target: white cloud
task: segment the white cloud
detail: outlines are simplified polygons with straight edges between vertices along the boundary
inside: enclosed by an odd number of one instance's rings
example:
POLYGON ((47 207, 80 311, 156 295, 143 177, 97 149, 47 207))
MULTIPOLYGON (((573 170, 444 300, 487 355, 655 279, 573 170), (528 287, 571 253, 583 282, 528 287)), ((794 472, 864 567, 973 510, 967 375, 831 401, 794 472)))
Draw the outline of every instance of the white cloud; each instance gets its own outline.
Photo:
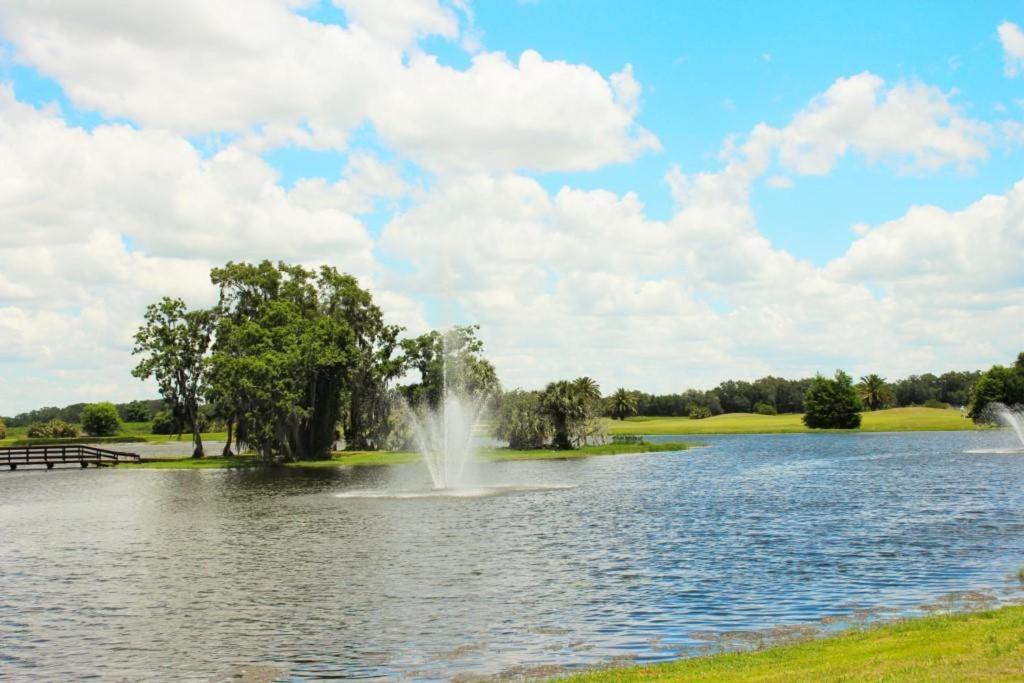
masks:
POLYGON ((1019 25, 1009 21, 1004 21, 999 26, 997 31, 1004 53, 1004 72, 1006 76, 1012 78, 1017 76, 1024 67, 1024 32, 1019 25))
POLYGON ((772 175, 766 181, 766 185, 771 188, 776 189, 788 189, 793 187, 793 181, 790 177, 781 175, 772 175))
POLYGON ((1024 181, 1020 181, 1005 195, 984 197, 961 211, 948 211, 932 206, 913 207, 903 216, 867 231, 852 245, 844 256, 828 265, 827 272, 837 278, 848 281, 871 281, 917 297, 939 296, 980 301, 979 297, 999 301, 1006 293, 1017 290, 1016 299, 1024 292, 1024 280, 1020 267, 1020 255, 1024 253, 1024 181))
POLYGON ((817 97, 780 132, 779 159, 784 167, 796 173, 820 175, 830 172, 838 160, 851 149, 859 151, 871 161, 894 158, 912 170, 934 170, 952 163, 966 170, 973 162, 987 158, 985 139, 990 131, 986 125, 964 117, 951 101, 951 96, 934 87, 919 83, 900 83, 888 88, 879 76, 866 72, 847 78, 840 78, 824 93, 817 97))
POLYGON ((543 59, 536 51, 526 50, 515 64, 499 53, 476 54, 469 69, 462 71, 439 64, 433 56, 416 57, 371 117, 383 138, 428 168, 447 171, 538 169, 543 170, 592 170, 610 163, 629 161, 646 151, 660 148, 656 137, 633 124, 639 89, 628 67, 607 80, 589 67, 543 59))
POLYGON ((256 151, 287 145, 324 149, 345 149, 351 130, 369 121, 396 150, 432 169, 489 170, 581 170, 629 160, 659 145, 655 137, 635 124, 640 89, 629 66, 607 78, 588 66, 546 60, 530 49, 513 62, 501 53, 480 52, 466 71, 448 67, 413 48, 416 39, 429 33, 454 38, 459 32, 455 13, 432 0, 403 0, 402 4, 340 0, 351 21, 348 27, 316 23, 292 12, 291 3, 280 0, 189 0, 173 3, 97 0, 86 5, 70 0, 43 5, 29 0, 13 0, 0 6, 0 27, 22 61, 57 79, 77 106, 128 119, 148 129, 163 129, 178 135, 237 134, 244 138, 237 146, 256 151))
POLYGON ((354 155, 340 182, 317 189, 298 186, 289 193, 276 184, 276 173, 260 159, 232 147, 206 160, 183 140, 163 132, 135 130, 125 126, 102 126, 90 132, 68 126, 57 115, 15 102, 9 88, 0 88, 0 260, 5 264, 0 279, 0 372, 9 378, 40 378, 16 384, 28 387, 18 395, 0 394, 0 414, 63 400, 126 399, 155 392, 131 378, 131 339, 146 305, 164 296, 181 296, 194 305, 212 304, 215 294, 209 282, 209 267, 227 260, 281 259, 308 264, 329 262, 360 277, 389 308, 389 319, 420 329, 425 325, 418 302, 374 284, 378 271, 370 235, 350 211, 365 210, 373 197, 403 194, 406 188, 394 169, 369 154, 354 155))
POLYGON ((442 6, 435 0, 403 0, 397 3, 393 0, 383 3, 378 0, 332 0, 334 4, 344 10, 351 25, 364 29, 370 33, 402 48, 410 48, 421 36, 432 35, 439 35, 452 40, 458 36, 459 28, 457 17, 450 9, 442 6))

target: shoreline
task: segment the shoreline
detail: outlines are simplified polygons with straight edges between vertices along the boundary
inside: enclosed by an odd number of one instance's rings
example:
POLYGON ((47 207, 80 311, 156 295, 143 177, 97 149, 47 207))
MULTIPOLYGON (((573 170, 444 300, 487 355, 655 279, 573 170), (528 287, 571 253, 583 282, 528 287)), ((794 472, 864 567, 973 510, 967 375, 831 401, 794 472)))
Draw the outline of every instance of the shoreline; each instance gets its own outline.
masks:
POLYGON ((614 666, 548 679, 576 683, 621 683, 662 681, 666 682, 703 680, 728 681, 915 680, 1020 680, 1024 666, 1024 607, 1019 601, 978 611, 953 611, 850 626, 832 635, 802 634, 799 627, 794 627, 795 638, 783 632, 775 643, 753 650, 719 652, 654 664, 614 666))
MULTIPOLYGON (((184 456, 179 458, 145 459, 139 463, 121 463, 118 468, 141 469, 230 469, 260 467, 285 467, 297 469, 311 469, 345 467, 382 466, 405 464, 419 462, 422 457, 418 452, 404 451, 362 451, 350 452, 340 451, 333 453, 331 460, 303 461, 276 464, 263 462, 252 456, 238 456, 231 458, 212 456, 200 459, 184 456)), ((546 449, 528 450, 515 450, 504 448, 483 448, 478 451, 479 459, 485 462, 499 462, 545 460, 564 460, 617 455, 635 455, 659 452, 682 452, 704 445, 697 442, 665 442, 661 443, 627 444, 610 444, 598 446, 588 446, 568 451, 546 449)))

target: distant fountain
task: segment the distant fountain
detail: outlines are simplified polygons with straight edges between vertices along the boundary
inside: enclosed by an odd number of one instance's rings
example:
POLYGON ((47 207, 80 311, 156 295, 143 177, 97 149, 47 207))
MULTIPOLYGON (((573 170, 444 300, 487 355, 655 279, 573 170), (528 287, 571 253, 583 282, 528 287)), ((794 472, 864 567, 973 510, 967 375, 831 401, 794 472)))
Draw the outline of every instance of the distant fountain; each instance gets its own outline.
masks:
POLYGON ((1019 440, 1021 447, 1024 447, 1024 407, 1020 406, 1009 407, 1000 403, 994 403, 988 408, 996 418, 1000 424, 1013 430, 1019 440))
POLYGON ((991 424, 997 424, 1012 430, 1018 441, 1018 445, 1010 448, 993 448, 973 449, 966 452, 974 454, 1024 454, 1024 407, 1019 405, 1011 407, 994 401, 986 407, 982 415, 982 421, 991 424))

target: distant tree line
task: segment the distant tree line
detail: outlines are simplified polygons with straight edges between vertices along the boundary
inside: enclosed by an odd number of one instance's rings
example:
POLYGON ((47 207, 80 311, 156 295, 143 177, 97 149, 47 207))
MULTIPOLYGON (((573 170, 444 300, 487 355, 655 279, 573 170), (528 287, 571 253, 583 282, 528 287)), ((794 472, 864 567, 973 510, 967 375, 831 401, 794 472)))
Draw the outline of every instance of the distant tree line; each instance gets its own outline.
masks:
MULTIPOLYGON (((8 427, 27 427, 33 424, 40 424, 56 420, 72 424, 80 424, 83 410, 90 404, 82 402, 69 405, 62 408, 58 407, 46 407, 24 412, 8 418, 2 418, 8 427)), ((124 422, 149 422, 155 414, 165 408, 165 403, 161 398, 151 400, 138 400, 126 403, 114 404, 120 418, 124 422)))
MULTIPOLYGON (((805 412, 805 395, 815 378, 789 379, 767 376, 753 381, 726 380, 709 390, 689 389, 680 393, 656 394, 619 389, 630 397, 636 409, 625 410, 621 394, 618 402, 608 399, 603 413, 608 417, 623 418, 632 414, 656 417, 708 416, 730 413, 755 413, 768 414, 805 412)), ((856 386, 865 408, 872 410, 895 407, 932 405, 936 407, 968 405, 971 401, 971 389, 982 375, 982 371, 953 371, 937 376, 933 374, 914 375, 892 382, 873 374, 862 377, 856 386)))

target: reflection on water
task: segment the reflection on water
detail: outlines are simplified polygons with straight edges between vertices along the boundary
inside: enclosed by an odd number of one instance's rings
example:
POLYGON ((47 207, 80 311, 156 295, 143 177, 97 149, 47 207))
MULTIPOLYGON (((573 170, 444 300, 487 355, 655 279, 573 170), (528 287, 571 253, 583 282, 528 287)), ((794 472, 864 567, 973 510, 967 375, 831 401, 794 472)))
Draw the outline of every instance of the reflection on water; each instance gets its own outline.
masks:
POLYGON ((700 437, 710 447, 681 453, 483 465, 485 480, 509 486, 501 495, 474 497, 377 495, 430 490, 425 473, 418 465, 342 470, 199 471, 105 470, 0 473, 0 678, 222 680, 246 671, 283 672, 297 679, 325 677, 438 679, 503 673, 543 673, 630 657, 648 661, 679 657, 767 632, 802 633, 806 627, 885 607, 918 612, 952 591, 1000 590, 1024 560, 1024 458, 963 453, 967 450, 1001 447, 999 433, 700 437))
POLYGON ((545 485, 496 485, 480 487, 462 488, 430 489, 405 490, 383 489, 370 490, 358 489, 335 493, 335 498, 367 498, 400 500, 405 499, 440 498, 478 498, 544 491, 557 491, 575 488, 575 485, 563 485, 559 484, 545 485))

